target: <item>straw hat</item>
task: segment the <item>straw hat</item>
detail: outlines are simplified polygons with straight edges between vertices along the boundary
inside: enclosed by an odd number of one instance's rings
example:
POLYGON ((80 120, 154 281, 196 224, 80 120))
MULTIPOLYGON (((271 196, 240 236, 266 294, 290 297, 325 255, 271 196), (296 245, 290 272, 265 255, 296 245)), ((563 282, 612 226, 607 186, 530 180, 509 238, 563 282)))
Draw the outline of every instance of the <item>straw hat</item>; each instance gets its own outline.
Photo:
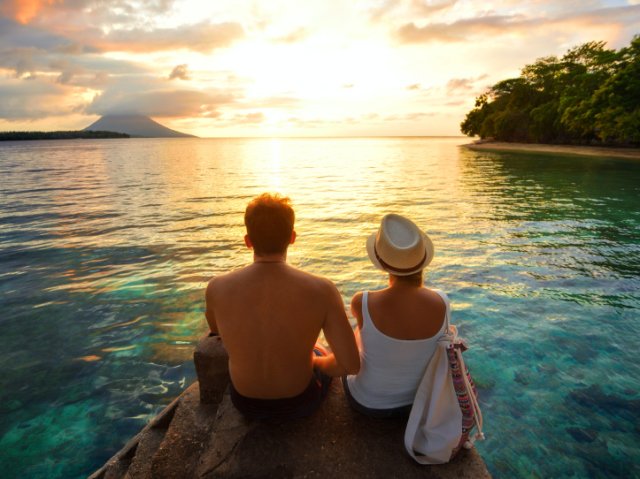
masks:
POLYGON ((429 237, 423 232, 410 220, 402 216, 394 214, 388 214, 383 217, 378 232, 371 235, 367 240, 367 251, 370 259, 377 269, 399 276, 407 276, 422 270, 431 262, 434 256, 434 246, 429 237))

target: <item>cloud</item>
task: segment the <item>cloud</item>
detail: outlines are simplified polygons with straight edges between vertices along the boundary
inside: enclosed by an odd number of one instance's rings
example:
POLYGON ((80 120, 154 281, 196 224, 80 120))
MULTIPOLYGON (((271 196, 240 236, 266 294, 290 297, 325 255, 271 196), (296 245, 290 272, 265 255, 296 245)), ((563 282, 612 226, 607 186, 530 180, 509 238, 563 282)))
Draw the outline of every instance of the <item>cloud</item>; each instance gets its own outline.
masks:
POLYGON ((231 85, 241 85, 254 83, 254 80, 252 78, 239 76, 235 74, 228 74, 225 79, 225 82, 231 85))
POLYGON ((261 123, 265 121, 266 117, 263 112, 251 112, 253 113, 241 114, 235 114, 231 121, 237 124, 252 124, 261 123))
POLYGON ((224 91, 211 91, 180 89, 163 89, 147 91, 141 89, 137 91, 124 91, 118 88, 112 88, 95 97, 85 110, 86 114, 106 115, 111 114, 125 115, 130 114, 140 114, 155 117, 214 117, 219 106, 231 104, 235 101, 235 94, 224 91))
POLYGON ((336 121, 331 121, 319 119, 304 120, 298 117, 290 117, 280 122, 278 126, 284 126, 298 128, 315 128, 326 125, 331 124, 341 123, 340 119, 336 121))
POLYGON ((451 93, 457 90, 467 90, 471 89, 473 84, 474 80, 473 78, 453 78, 446 83, 445 87, 448 93, 451 93))
POLYGON ((78 55, 82 53, 85 47, 79 42, 71 42, 69 43, 57 45, 52 47, 49 51, 66 55, 78 55))
POLYGON ((229 47, 236 42, 246 37, 243 27, 238 23, 234 22, 214 23, 204 21, 196 24, 187 24, 172 28, 159 28, 148 30, 140 28, 114 29, 105 34, 100 29, 94 28, 88 29, 78 32, 78 36, 83 39, 84 43, 104 52, 113 51, 139 53, 147 53, 159 51, 189 50, 201 53, 209 53, 216 49, 229 47))
POLYGON ((0 0, 0 12, 5 16, 13 19, 23 24, 43 22, 61 13, 67 18, 75 14, 82 14, 89 17, 112 18, 137 15, 143 17, 155 16, 171 12, 175 0, 138 0, 133 4, 126 0, 70 0, 0 0))
POLYGON ((38 69, 38 64, 34 59, 34 57, 45 52, 33 47, 27 48, 7 48, 1 51, 0 52, 0 68, 12 70, 17 79, 26 73, 35 73, 38 69))
POLYGON ((640 20, 640 6, 625 6, 599 9, 578 13, 571 13, 555 17, 537 16, 529 17, 523 14, 503 15, 488 14, 476 17, 463 19, 450 23, 429 23, 421 27, 412 22, 406 23, 395 31, 394 35, 399 44, 411 44, 435 42, 464 42, 476 37, 485 37, 491 35, 502 35, 515 32, 525 34, 536 28, 540 28, 544 26, 567 27, 574 30, 605 25, 620 25, 640 20))
POLYGON ((63 69, 60 75, 56 78, 56 82, 65 85, 69 83, 74 76, 83 73, 84 70, 80 67, 76 65, 70 65, 63 69))
POLYGON ((441 1, 423 0, 410 0, 406 2, 402 0, 386 0, 369 11, 369 20, 372 22, 380 22, 383 18, 392 14, 397 17, 407 17, 411 18, 422 17, 428 17, 437 12, 451 8, 457 3, 457 0, 445 0, 441 1))
POLYGON ((437 12, 447 9, 451 8, 457 4, 457 0, 448 0, 437 2, 431 2, 423 0, 411 0, 410 4, 411 8, 413 14, 420 14, 423 16, 429 16, 437 12))
POLYGON ((65 54, 75 54, 85 50, 82 43, 70 39, 64 36, 47 32, 41 28, 24 25, 19 24, 7 18, 3 18, 0 14, 0 44, 5 48, 36 48, 34 49, 65 54))
POLYGON ((73 106, 66 104, 65 99, 68 93, 65 88, 49 83, 39 81, 35 78, 35 81, 26 81, 15 80, 8 82, 0 83, 0 118, 10 121, 17 121, 26 120, 31 121, 53 116, 64 116, 73 113, 73 106))
POLYGON ((188 64, 182 64, 176 66, 171 72, 168 77, 168 80, 180 79, 181 80, 189 80, 191 79, 190 75, 190 71, 188 69, 188 64))
POLYGON ((523 15, 504 16, 494 15, 476 18, 459 20, 452 23, 431 23, 421 27, 412 22, 405 24, 397 30, 396 37, 401 44, 426 43, 435 41, 444 42, 464 42, 472 35, 503 34, 511 30, 518 29, 531 25, 535 21, 525 19, 523 15))
POLYGON ((249 109, 281 108, 283 109, 296 107, 301 103, 300 99, 284 95, 271 95, 271 96, 248 99, 239 101, 235 106, 236 108, 249 109))
POLYGON ((401 0, 385 0, 375 8, 369 11, 371 22, 377 22, 381 20, 385 16, 392 11, 399 7, 401 0))
POLYGON ((349 89, 354 87, 355 86, 352 82, 351 84, 344 84, 343 83, 342 88, 349 89))
POLYGON ((216 122, 215 127, 226 127, 246 125, 249 126, 256 126, 266 121, 267 119, 266 115, 262 112, 252 112, 250 113, 242 114, 238 113, 234 115, 227 117, 220 117, 216 122))
POLYGON ((290 117, 280 122, 278 126, 283 126, 305 128, 313 128, 343 124, 355 124, 372 122, 380 124, 380 122, 409 122, 418 121, 428 117, 432 117, 437 115, 437 113, 417 112, 415 113, 395 114, 387 116, 383 118, 377 113, 369 113, 361 114, 357 117, 349 116, 339 119, 330 120, 324 119, 302 119, 296 116, 290 117))
POLYGON ((416 112, 418 113, 397 114, 391 115, 384 118, 383 117, 383 121, 391 122, 402 121, 404 122, 409 121, 415 121, 423 119, 425 117, 435 116, 437 114, 435 113, 416 112))
POLYGON ((308 37, 308 30, 304 27, 300 27, 283 36, 273 38, 269 40, 271 43, 278 44, 291 44, 303 41, 308 37))
POLYGON ((419 90, 421 89, 421 85, 419 84, 412 84, 407 86, 406 85, 405 89, 410 91, 413 90, 419 90))
POLYGON ((488 78, 489 74, 484 74, 476 78, 452 78, 445 84, 445 88, 448 94, 452 94, 456 92, 461 91, 466 92, 474 87, 474 84, 478 81, 488 78))
POLYGON ((108 71, 104 70, 103 71, 99 71, 95 76, 91 82, 92 87, 93 86, 101 86, 106 85, 110 83, 109 75, 108 71))
POLYGON ((101 71, 107 71, 114 74, 136 74, 149 72, 149 69, 130 61, 113 59, 97 55, 92 47, 87 47, 81 42, 44 32, 37 28, 16 24, 6 19, 0 18, 0 69, 6 69, 14 72, 15 76, 19 78, 29 73, 29 79, 39 73, 57 72, 62 76, 58 80, 64 83, 74 82, 73 78, 82 72, 94 75, 101 71), (75 67, 70 67, 71 61, 72 57, 75 67))

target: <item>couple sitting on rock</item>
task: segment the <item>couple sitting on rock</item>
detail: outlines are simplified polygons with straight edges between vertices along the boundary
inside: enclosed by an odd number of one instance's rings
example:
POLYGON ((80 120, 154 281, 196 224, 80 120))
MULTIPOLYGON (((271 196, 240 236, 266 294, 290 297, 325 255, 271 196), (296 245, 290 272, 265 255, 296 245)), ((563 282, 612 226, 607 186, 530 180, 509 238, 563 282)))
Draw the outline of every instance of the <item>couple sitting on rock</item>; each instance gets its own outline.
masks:
POLYGON ((353 408, 364 414, 375 417, 408 417, 423 373, 445 328, 445 302, 439 293, 423 287, 422 270, 433 260, 434 250, 431 240, 411 220, 392 214, 384 216, 379 230, 366 240, 368 255, 376 268, 389 274, 389 286, 383 290, 356 293, 351 302, 351 311, 357 322, 355 334, 349 323, 340 293, 330 280, 298 270, 286 263, 288 246, 295 241, 294 221, 295 215, 288 198, 264 193, 250 202, 244 216, 247 233, 244 243, 255 252, 252 265, 212 278, 206 290, 206 318, 212 332, 220 335, 228 353, 232 403, 246 416, 252 418, 299 418, 310 414, 316 409, 325 393, 332 377, 342 377, 345 394, 353 408), (331 354, 317 341, 321 329, 331 349, 331 354))

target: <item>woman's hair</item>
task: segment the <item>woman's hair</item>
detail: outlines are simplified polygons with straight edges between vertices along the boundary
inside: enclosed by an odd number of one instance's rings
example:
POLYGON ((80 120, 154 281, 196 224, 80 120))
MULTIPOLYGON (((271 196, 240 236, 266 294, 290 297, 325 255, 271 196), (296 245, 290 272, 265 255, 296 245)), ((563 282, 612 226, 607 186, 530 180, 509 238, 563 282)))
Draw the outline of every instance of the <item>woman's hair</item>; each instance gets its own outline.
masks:
POLYGON ((285 253, 290 243, 294 227, 295 217, 289 197, 282 197, 279 193, 273 194, 265 193, 251 200, 245 211, 244 220, 249 238, 257 256, 278 253, 285 253))
POLYGON ((420 287, 423 285, 424 280, 423 273, 423 269, 417 272, 406 276, 401 276, 395 275, 391 273, 391 277, 392 275, 396 281, 399 281, 413 286, 420 287))

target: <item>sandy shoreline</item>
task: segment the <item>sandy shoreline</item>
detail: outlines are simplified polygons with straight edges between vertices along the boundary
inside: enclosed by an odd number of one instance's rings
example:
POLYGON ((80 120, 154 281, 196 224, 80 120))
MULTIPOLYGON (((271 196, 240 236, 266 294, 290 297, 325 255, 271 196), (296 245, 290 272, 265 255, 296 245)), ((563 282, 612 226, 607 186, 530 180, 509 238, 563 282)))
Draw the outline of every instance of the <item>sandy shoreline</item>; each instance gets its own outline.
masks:
POLYGON ((535 152, 551 154, 564 154, 586 156, 592 156, 640 160, 640 149, 613 148, 584 146, 562 145, 529 144, 497 142, 490 142, 486 143, 478 144, 473 143, 460 146, 474 150, 497 151, 512 151, 535 152))

